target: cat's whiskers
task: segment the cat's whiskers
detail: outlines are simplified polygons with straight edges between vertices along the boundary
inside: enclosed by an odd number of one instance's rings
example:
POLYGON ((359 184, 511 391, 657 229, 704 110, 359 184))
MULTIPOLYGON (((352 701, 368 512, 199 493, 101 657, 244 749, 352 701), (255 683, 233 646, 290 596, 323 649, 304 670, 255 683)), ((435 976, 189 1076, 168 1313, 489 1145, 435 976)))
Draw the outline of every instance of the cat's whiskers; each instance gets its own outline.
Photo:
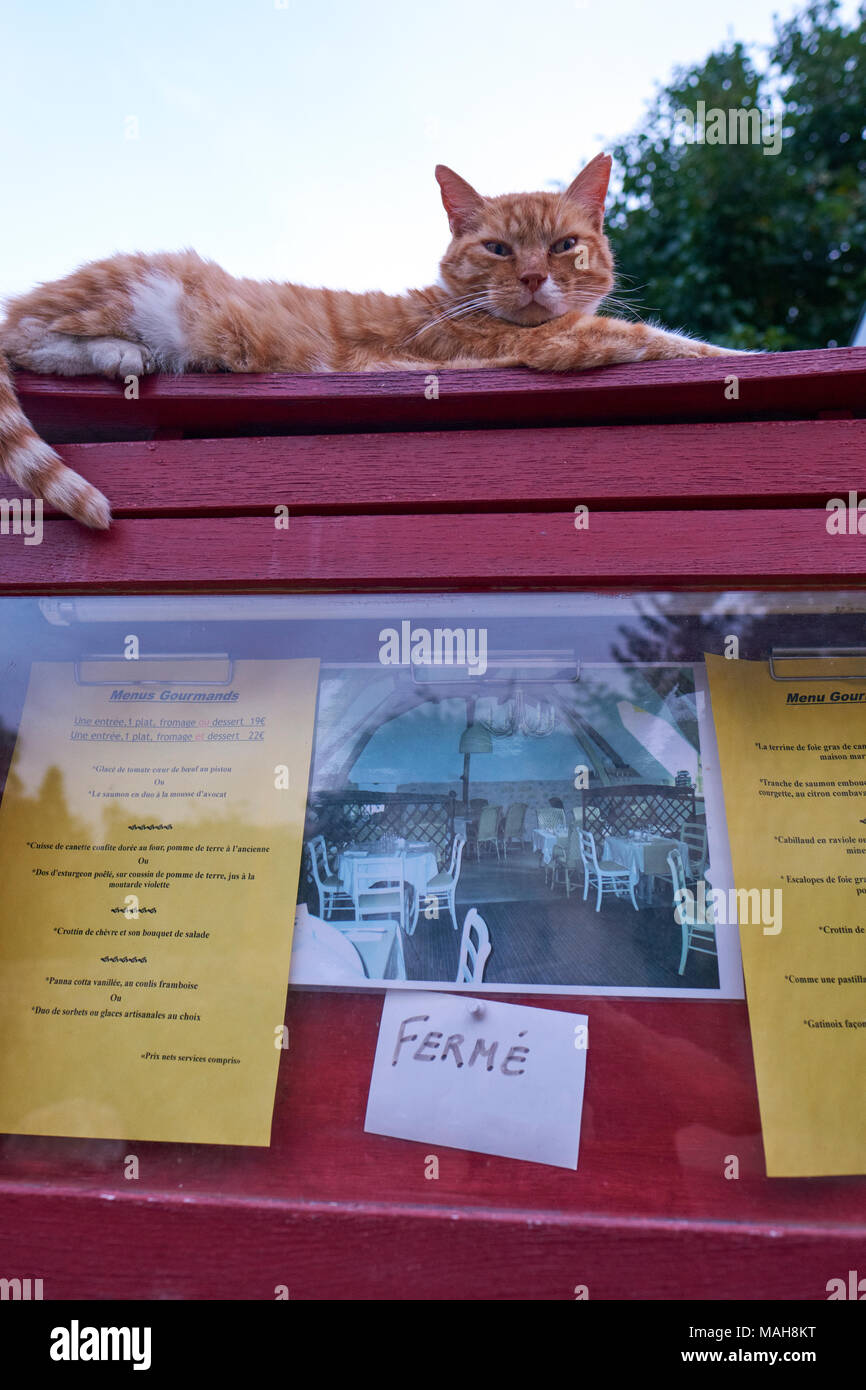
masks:
POLYGON ((487 297, 474 292, 473 294, 461 296, 451 300, 439 314, 423 323, 413 336, 414 336, 443 321, 457 316, 460 312, 477 307, 487 297))
MULTIPOLYGON (((644 310, 652 313, 657 312, 643 303, 634 301, 628 297, 635 294, 647 286, 633 283, 630 288, 617 283, 615 287, 621 293, 608 295, 605 300, 605 305, 619 310, 624 313, 631 315, 636 321, 643 323, 645 321, 640 311, 644 310)), ((623 278, 632 278, 622 276, 618 274, 617 281, 623 278)))
POLYGON ((444 311, 432 319, 424 323, 411 335, 403 340, 404 344, 412 343, 415 339, 446 321, 452 321, 466 316, 488 306, 489 300, 487 293, 481 294, 476 293, 461 297, 451 302, 444 311))
POLYGON ((581 288, 568 292, 566 299, 569 311, 577 310, 584 310, 592 306, 600 306, 600 303, 608 303, 608 295, 599 296, 597 292, 581 288))
POLYGON ((647 284, 637 284, 634 278, 618 270, 615 272, 614 289, 617 293, 606 297, 605 304, 631 315, 639 322, 645 322, 640 311, 644 310, 651 313, 658 312, 641 302, 634 301, 631 297, 646 288, 647 284), (629 280, 629 284, 622 283, 629 280))

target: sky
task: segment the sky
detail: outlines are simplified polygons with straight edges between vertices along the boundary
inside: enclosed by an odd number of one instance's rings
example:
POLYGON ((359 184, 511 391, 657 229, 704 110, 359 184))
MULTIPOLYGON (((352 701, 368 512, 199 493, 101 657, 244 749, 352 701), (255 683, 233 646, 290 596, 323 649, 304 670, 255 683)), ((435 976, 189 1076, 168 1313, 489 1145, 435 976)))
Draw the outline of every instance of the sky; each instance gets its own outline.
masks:
MULTIPOLYGON (((647 104, 675 67, 698 62, 732 36, 759 47, 771 42, 774 12, 786 18, 804 6, 787 0, 657 0, 551 0, 539 6, 520 0, 367 0, 173 0, 0 0, 4 135, 0 148, 0 299, 117 251, 194 248, 235 274, 357 290, 377 288, 392 292, 433 282, 449 233, 433 171, 436 162, 448 163, 485 194, 551 187, 638 124, 647 104)), ((857 0, 846 0, 841 13, 853 19, 857 0)))

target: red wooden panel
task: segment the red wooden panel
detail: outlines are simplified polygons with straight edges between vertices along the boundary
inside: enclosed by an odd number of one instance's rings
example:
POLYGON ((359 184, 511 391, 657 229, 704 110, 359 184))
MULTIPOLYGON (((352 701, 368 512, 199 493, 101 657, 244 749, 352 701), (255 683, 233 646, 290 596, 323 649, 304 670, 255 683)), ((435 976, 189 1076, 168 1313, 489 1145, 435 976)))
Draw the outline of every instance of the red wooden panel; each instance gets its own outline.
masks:
MULTIPOLYGON (((63 452, 129 512, 157 515, 119 521, 109 535, 93 535, 66 521, 49 521, 42 547, 0 540, 0 592, 187 589, 635 587, 851 584, 863 580, 862 537, 828 537, 823 501, 861 482, 864 426, 858 421, 798 421, 819 412, 865 413, 866 349, 642 365, 559 377, 526 372, 440 373, 438 401, 424 399, 424 374, 303 377, 197 376, 146 380, 140 402, 125 402, 121 385, 97 380, 19 376, 24 405, 52 436, 109 440, 127 431, 304 431, 307 437, 71 447, 63 452), (571 508, 580 500, 592 506, 589 531, 575 532, 571 508), (587 422, 645 420, 658 427, 559 428, 587 422), (294 511, 288 532, 274 530, 272 508, 282 501, 294 511), (726 402, 721 382, 732 371, 740 378, 740 400, 726 402), (707 426, 656 425, 674 419, 718 421, 707 426), (175 516, 204 510, 261 515, 175 516), (795 422, 740 424, 778 414, 795 422)), ((2 1265, 46 1279, 46 1296, 273 1298, 274 1284, 288 1284, 294 1297, 572 1298, 575 1283, 589 1283, 591 1298, 824 1298, 827 1279, 857 1266, 866 1236, 862 1179, 765 1180, 745 1008, 733 1002, 548 999, 533 1003, 589 1012, 592 1036, 578 1173, 364 1135, 363 1116, 380 1008, 376 995, 292 992, 287 1013, 293 1045, 282 1061, 271 1149, 5 1137, 0 1194, 2 1265), (142 1159, 139 1184, 123 1182, 122 1159, 130 1149, 142 1159), (440 1179, 424 1180, 427 1151, 440 1154, 440 1179), (721 1175, 728 1153, 740 1157, 739 1181, 721 1175)))
MULTIPOLYGON (((719 501, 800 500, 821 501, 866 480, 866 420, 844 420, 675 424, 656 429, 639 426, 295 436, 146 442, 67 444, 60 451, 65 461, 110 496, 115 514, 148 512, 261 511, 281 502, 291 508, 320 511, 457 510, 474 505, 497 510, 545 510, 562 501, 621 506, 712 504, 719 501)), ((3 496, 25 496, 7 482, 3 496)))
POLYGON ((189 1204, 183 1199, 149 1201, 126 1194, 111 1202, 92 1196, 76 1199, 56 1189, 49 1194, 15 1193, 3 1203, 13 1235, 5 1243, 6 1268, 41 1271, 46 1299, 153 1299, 274 1300, 276 1285, 287 1285, 292 1300, 574 1300, 576 1285, 588 1286, 590 1300, 767 1299, 813 1300, 826 1298, 826 1280, 862 1266, 862 1229, 821 1230, 800 1225, 785 1233, 749 1224, 574 1220, 550 1212, 530 1223, 522 1212, 477 1213, 404 1207, 389 1194, 373 1209, 361 1203, 344 1210, 321 1204, 266 1204, 228 1200, 189 1204))
POLYGON ((675 418, 728 420, 774 414, 801 418, 830 410, 863 411, 866 394, 866 348, 844 348, 724 359, 695 359, 619 366, 578 373, 552 374, 521 370, 439 372, 439 399, 425 399, 425 373, 286 375, 197 374, 142 378, 140 400, 126 401, 122 383, 98 378, 56 378, 21 372, 16 379, 22 403, 35 424, 54 438, 112 438, 121 429, 168 428, 210 437, 225 432, 258 433, 266 426, 308 432, 378 429, 435 429, 464 425, 493 427, 637 420, 652 422, 675 418), (725 400, 724 379, 733 372, 739 379, 739 400, 725 400))
POLYGON ((0 548, 0 592, 81 592, 90 587, 140 593, 158 589, 237 588, 497 588, 504 583, 533 587, 659 587, 841 584, 864 577, 863 537, 827 535, 825 509, 813 509, 590 512, 589 530, 576 531, 572 512, 476 513, 374 516, 301 516, 291 519, 289 530, 275 530, 273 515, 260 517, 120 520, 106 533, 92 534, 70 521, 47 521, 42 545, 26 547, 21 539, 7 538, 0 548))
POLYGON ((149 1201, 126 1193, 111 1202, 97 1196, 76 1198, 56 1189, 48 1194, 14 1193, 2 1202, 12 1232, 4 1244, 5 1268, 28 1270, 43 1278, 45 1299, 153 1299, 274 1300, 276 1285, 287 1285, 292 1300, 574 1300, 576 1285, 588 1286, 590 1300, 650 1300, 825 1299, 827 1280, 862 1266, 863 1232, 859 1227, 822 1231, 809 1224, 786 1232, 748 1224, 620 1221, 563 1218, 553 1211, 532 1222, 516 1210, 487 1214, 403 1207, 390 1193, 373 1209, 362 1203, 338 1210, 325 1204, 259 1203, 227 1200, 190 1204, 182 1197, 149 1201))
POLYGON ((134 1143, 141 1164, 141 1178, 133 1188, 122 1177, 123 1142, 18 1136, 5 1143, 3 1180, 35 1189, 55 1188, 61 1171, 63 1189, 80 1195, 97 1190, 200 1199, 218 1197, 305 1202, 364 1202, 373 1207, 387 1199, 415 1208, 447 1205, 489 1211, 505 1209, 576 1216, 741 1221, 757 1226, 792 1219, 820 1228, 849 1223, 866 1228, 863 1200, 866 1178, 766 1179, 745 1005, 740 1001, 617 999, 499 995, 503 999, 589 1015, 590 1045, 580 1161, 577 1172, 438 1146, 440 1179, 425 1180, 423 1158, 431 1146, 364 1134, 362 1125, 382 1003, 379 992, 291 990, 287 1012, 291 1048, 282 1056, 271 1148, 134 1143), (726 1154, 740 1157, 740 1178, 735 1182, 722 1178, 726 1154), (635 1076, 652 1077, 652 1084, 636 1089, 635 1076))
POLYGON ((282 1060, 270 1149, 14 1137, 6 1139, 0 1205, 10 1218, 2 1252, 7 1263, 46 1280, 46 1297, 161 1297, 272 1298, 275 1283, 288 1283, 293 1297, 572 1298, 575 1283, 589 1283, 592 1299, 677 1297, 822 1298, 828 1277, 846 1273, 864 1240, 863 1179, 765 1180, 745 1007, 741 1002, 534 998, 538 1005, 589 1013, 590 1042, 579 1168, 574 1171, 363 1134, 363 1119, 381 1004, 377 994, 292 991, 289 1001, 290 1048, 282 1060), (123 1180, 123 1158, 130 1151, 140 1158, 139 1182, 123 1180), (732 1153, 740 1160, 740 1178, 726 1181, 723 1168, 732 1153), (439 1156, 439 1180, 423 1176, 428 1153, 439 1156))

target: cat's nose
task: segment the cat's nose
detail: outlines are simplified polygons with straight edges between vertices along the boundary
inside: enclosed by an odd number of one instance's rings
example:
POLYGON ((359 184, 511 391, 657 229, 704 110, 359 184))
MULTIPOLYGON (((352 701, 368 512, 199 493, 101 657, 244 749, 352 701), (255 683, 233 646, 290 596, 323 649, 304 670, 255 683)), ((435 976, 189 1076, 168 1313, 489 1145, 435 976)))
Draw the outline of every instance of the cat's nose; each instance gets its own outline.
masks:
POLYGON ((531 294, 535 293, 547 278, 547 274, 541 274, 531 273, 520 277, 521 284, 528 288, 531 294))

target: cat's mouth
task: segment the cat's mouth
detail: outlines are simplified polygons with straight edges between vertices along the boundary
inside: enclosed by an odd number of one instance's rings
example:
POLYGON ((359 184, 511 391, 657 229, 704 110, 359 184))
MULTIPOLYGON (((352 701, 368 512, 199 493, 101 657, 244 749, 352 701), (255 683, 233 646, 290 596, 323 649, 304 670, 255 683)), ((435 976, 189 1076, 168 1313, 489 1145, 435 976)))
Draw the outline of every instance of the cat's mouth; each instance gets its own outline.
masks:
POLYGON ((506 307, 492 307, 491 311, 495 316, 512 323, 522 326, 538 326, 562 315, 566 311, 564 307, 553 307, 533 297, 526 304, 506 307))
POLYGON ((531 290, 527 287, 520 287, 513 295, 503 295, 498 303, 494 301, 490 307, 492 313, 505 320, 521 326, 538 326, 561 316, 567 312, 568 306, 567 298, 549 281, 531 290))
POLYGON ((584 292, 577 295, 557 293, 552 299, 548 298, 544 287, 530 295, 523 303, 513 304, 490 303, 489 312, 496 317, 520 326, 538 326, 569 314, 593 316, 606 296, 605 291, 595 294, 584 292))

